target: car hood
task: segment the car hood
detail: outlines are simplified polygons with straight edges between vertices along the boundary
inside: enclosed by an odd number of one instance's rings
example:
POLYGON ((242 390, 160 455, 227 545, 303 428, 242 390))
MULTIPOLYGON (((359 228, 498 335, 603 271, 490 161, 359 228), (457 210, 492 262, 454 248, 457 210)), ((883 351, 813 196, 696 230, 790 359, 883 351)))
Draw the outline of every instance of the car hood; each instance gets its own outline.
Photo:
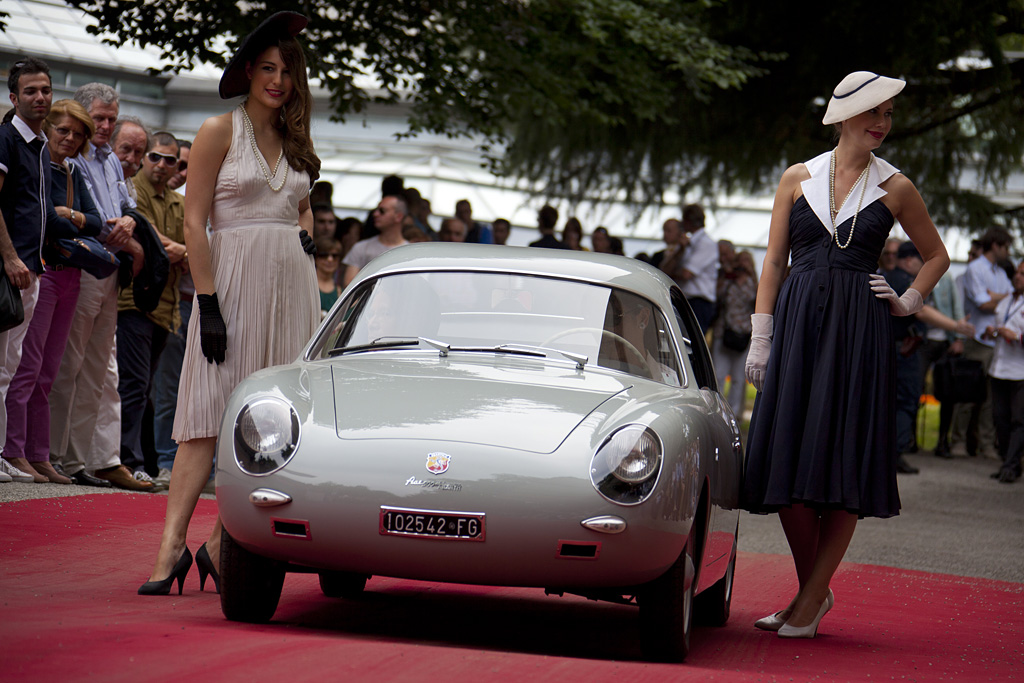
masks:
POLYGON ((337 433, 341 439, 409 439, 463 442, 514 448, 539 453, 551 453, 582 420, 604 402, 631 386, 627 378, 596 370, 577 371, 573 365, 486 356, 476 359, 439 358, 432 353, 421 359, 385 358, 383 352, 368 356, 347 358, 332 368, 334 386, 337 433))

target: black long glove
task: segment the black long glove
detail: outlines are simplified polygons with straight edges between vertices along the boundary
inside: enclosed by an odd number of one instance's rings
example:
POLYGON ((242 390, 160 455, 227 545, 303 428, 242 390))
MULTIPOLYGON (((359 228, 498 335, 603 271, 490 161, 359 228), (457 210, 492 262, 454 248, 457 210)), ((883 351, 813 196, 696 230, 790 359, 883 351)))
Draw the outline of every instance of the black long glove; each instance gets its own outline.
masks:
POLYGON ((318 251, 312 238, 304 228, 299 234, 300 240, 303 249, 307 254, 315 257, 318 251))
POLYGON ((227 337, 226 326, 220 311, 217 294, 215 293, 211 295, 197 294, 200 315, 199 328, 202 352, 209 363, 221 363, 225 361, 226 343, 227 337))

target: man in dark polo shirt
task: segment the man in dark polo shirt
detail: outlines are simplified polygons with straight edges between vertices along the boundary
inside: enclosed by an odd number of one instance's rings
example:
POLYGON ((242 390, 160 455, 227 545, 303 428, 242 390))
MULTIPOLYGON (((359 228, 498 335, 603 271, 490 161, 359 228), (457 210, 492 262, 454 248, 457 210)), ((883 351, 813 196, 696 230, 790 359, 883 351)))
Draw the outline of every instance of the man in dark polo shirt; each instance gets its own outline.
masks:
MULTIPOLYGON (((21 325, 0 334, 0 452, 6 444, 7 421, 6 395, 21 358, 22 346, 39 294, 39 276, 43 271, 41 252, 49 206, 50 160, 42 125, 50 110, 52 93, 48 66, 42 60, 26 57, 15 62, 9 70, 8 87, 15 114, 10 123, 0 127, 0 252, 7 277, 21 290, 25 319, 21 325)), ((25 458, 4 459, 0 469, 17 481, 47 482, 48 478, 31 466, 25 458)))

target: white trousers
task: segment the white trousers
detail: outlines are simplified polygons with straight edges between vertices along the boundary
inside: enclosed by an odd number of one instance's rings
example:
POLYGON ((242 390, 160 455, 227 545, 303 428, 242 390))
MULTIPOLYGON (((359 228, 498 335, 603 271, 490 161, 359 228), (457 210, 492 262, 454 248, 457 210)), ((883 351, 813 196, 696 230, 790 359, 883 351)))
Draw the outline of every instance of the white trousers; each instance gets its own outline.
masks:
POLYGON ((117 275, 100 280, 83 271, 78 304, 64 355, 50 397, 51 419, 50 447, 52 459, 60 462, 68 474, 74 474, 84 469, 91 472, 120 464, 120 398, 117 390, 118 382, 115 339, 117 320, 117 275))
POLYGON ((7 423, 6 396, 12 380, 17 371, 22 355, 22 345, 28 329, 38 298, 40 285, 38 274, 31 273, 32 283, 27 289, 21 291, 21 295, 25 316, 22 324, 0 334, 0 454, 6 445, 7 423))

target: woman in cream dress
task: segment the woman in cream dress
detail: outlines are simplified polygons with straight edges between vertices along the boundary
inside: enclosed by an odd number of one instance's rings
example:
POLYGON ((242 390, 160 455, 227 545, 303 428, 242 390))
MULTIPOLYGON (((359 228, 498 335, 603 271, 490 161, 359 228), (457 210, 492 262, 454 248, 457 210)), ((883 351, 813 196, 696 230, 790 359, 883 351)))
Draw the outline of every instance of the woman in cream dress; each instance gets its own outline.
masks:
MULTIPOLYGON (((140 594, 168 594, 175 579, 180 588, 193 560, 185 544, 188 525, 201 491, 210 474, 216 441, 228 395, 243 378, 264 367, 295 361, 319 320, 319 297, 314 269, 299 232, 313 229, 308 193, 321 165, 312 148, 309 133, 312 100, 306 80, 305 58, 295 36, 306 24, 305 16, 279 11, 248 36, 225 71, 219 90, 224 99, 248 93, 248 98, 230 113, 208 119, 198 133, 191 151, 190 180, 185 213, 186 248, 197 294, 184 358, 173 436, 179 444, 172 473, 164 530, 151 579, 138 590, 140 594)), ((219 591, 219 553, 221 526, 218 518, 209 540, 196 553, 201 588, 211 574, 219 591)))

